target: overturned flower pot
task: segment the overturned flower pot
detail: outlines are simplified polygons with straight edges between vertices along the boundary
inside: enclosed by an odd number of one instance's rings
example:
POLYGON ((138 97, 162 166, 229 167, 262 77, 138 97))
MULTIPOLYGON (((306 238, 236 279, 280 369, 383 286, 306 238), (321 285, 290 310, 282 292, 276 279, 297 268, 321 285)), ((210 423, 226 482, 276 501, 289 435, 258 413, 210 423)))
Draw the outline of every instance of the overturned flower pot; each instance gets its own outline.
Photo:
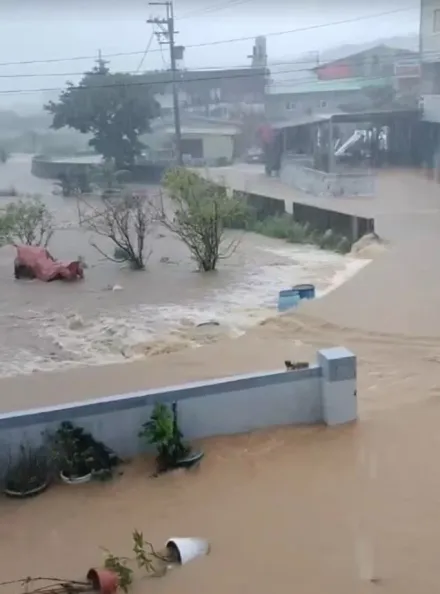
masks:
POLYGON ((119 586, 119 576, 114 572, 108 569, 99 569, 91 568, 87 574, 87 580, 91 583, 93 590, 102 594, 114 594, 119 586))
POLYGON ((166 544, 167 556, 170 562, 183 565, 196 558, 202 556, 209 554, 210 550, 210 545, 206 539, 194 537, 173 537, 168 540, 166 544))

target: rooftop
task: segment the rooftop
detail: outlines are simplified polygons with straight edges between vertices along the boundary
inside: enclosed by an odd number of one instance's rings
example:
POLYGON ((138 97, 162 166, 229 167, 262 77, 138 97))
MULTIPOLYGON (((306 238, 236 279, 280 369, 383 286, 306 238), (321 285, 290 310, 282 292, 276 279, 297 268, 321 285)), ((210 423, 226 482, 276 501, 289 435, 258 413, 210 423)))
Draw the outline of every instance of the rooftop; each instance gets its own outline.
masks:
MULTIPOLYGON (((233 126, 227 126, 227 125, 212 127, 203 126, 194 124, 195 125, 185 125, 181 127, 181 133, 184 135, 201 135, 234 136, 240 133, 240 131, 237 127, 233 126)), ((172 125, 163 130, 168 134, 175 134, 175 129, 172 125)))
POLYGON ((267 92, 269 95, 294 94, 305 94, 325 92, 337 92, 360 91, 364 89, 371 88, 384 87, 390 84, 389 78, 351 78, 331 80, 307 80, 303 82, 299 79, 292 83, 286 82, 282 82, 276 83, 267 87, 267 92))

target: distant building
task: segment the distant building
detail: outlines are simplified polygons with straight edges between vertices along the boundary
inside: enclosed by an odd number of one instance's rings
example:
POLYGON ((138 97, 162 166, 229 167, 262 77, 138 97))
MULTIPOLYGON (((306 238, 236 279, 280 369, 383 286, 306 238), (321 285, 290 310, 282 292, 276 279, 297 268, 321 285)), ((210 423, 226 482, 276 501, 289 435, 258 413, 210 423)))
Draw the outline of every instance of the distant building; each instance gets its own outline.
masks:
MULTIPOLYGON (((267 74, 267 70, 263 67, 244 67, 232 69, 184 70, 178 71, 177 75, 179 88, 180 104, 183 109, 208 115, 220 107, 224 107, 225 115, 228 111, 227 107, 242 106, 245 112, 247 105, 249 111, 257 110, 264 105, 264 97, 267 74)), ((149 72, 140 76, 146 85, 151 84, 151 88, 160 103, 167 109, 172 109, 172 76, 170 71, 149 72)))
POLYGON ((440 0, 421 0, 420 48, 421 70, 421 102, 423 110, 423 119, 428 122, 435 123, 440 123, 440 0))
MULTIPOLYGON (((182 118, 181 125, 181 146, 184 162, 195 165, 219 166, 230 164, 237 155, 237 142, 242 132, 240 124, 236 122, 227 122, 216 119, 185 114, 182 118)), ((161 134, 172 143, 174 139, 175 132, 173 118, 169 117, 155 123, 153 129, 155 134, 161 134)))
POLYGON ((419 59, 417 52, 379 45, 348 55, 341 55, 334 59, 322 62, 316 58, 290 65, 286 64, 270 69, 269 83, 266 89, 266 114, 271 120, 288 119, 298 116, 333 113, 340 111, 357 111, 389 107, 393 103, 400 101, 406 105, 417 103, 420 83, 419 59))
POLYGON ((314 69, 319 79, 323 80, 347 78, 373 77, 378 78, 393 78, 395 74, 395 64, 402 60, 410 60, 418 58, 417 53, 403 49, 390 47, 384 44, 380 44, 356 53, 352 53, 320 64, 314 69))
POLYGON ((294 82, 290 84, 268 86, 266 97, 266 117, 272 121, 293 119, 297 117, 334 113, 345 111, 349 108, 353 111, 358 111, 372 108, 373 99, 369 97, 367 91, 373 89, 383 89, 389 86, 389 79, 352 78, 354 79, 326 80, 312 80, 308 82, 294 82))

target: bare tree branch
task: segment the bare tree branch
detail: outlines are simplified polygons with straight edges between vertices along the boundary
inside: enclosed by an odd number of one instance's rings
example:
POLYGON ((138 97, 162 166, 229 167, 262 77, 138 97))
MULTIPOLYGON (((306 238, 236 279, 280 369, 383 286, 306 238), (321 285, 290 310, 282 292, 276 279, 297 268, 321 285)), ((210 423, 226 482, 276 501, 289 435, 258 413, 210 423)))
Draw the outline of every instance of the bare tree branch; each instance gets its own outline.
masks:
POLYGON ((115 252, 113 257, 108 254, 92 240, 91 245, 103 256, 110 261, 119 262, 129 262, 133 269, 140 270, 145 269, 145 264, 152 251, 145 255, 145 245, 148 234, 156 222, 155 216, 150 203, 146 196, 129 193, 120 196, 106 197, 101 197, 99 206, 96 206, 82 198, 77 201, 78 218, 80 226, 98 236, 107 238, 112 241, 115 246, 115 252))

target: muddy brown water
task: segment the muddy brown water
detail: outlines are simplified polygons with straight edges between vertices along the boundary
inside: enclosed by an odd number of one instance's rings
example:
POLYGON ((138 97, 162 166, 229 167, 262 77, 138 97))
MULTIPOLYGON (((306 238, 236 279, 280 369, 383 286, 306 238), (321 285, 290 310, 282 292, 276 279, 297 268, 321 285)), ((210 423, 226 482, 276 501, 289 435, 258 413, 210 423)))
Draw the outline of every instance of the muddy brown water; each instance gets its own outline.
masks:
MULTIPOLYGON (((0 249, 0 376, 67 368, 77 365, 106 364, 211 342, 224 335, 236 335, 267 315, 267 310, 275 310, 278 290, 300 282, 315 282, 319 291, 328 288, 337 274, 343 274, 347 267, 347 260, 341 256, 309 248, 304 248, 250 234, 231 235, 240 240, 240 245, 231 258, 221 262, 217 274, 198 274, 183 245, 160 228, 153 228, 146 250, 153 249, 146 273, 135 273, 103 258, 90 244, 91 236, 78 228, 77 201, 53 194, 53 182, 32 177, 30 171, 31 157, 17 155, 0 168, 0 188, 14 186, 22 193, 39 193, 55 215, 58 229, 49 248, 57 258, 68 260, 83 256, 88 264, 85 281, 72 284, 16 281, 12 278, 14 248, 0 249), (222 325, 216 332, 203 332, 194 326, 215 319, 222 325)), ((112 246, 101 238, 97 240, 101 248, 112 253, 112 246)), ((157 187, 142 188, 153 195, 158 193, 157 187)), ((0 204, 6 204, 10 199, 2 198, 0 204)))

